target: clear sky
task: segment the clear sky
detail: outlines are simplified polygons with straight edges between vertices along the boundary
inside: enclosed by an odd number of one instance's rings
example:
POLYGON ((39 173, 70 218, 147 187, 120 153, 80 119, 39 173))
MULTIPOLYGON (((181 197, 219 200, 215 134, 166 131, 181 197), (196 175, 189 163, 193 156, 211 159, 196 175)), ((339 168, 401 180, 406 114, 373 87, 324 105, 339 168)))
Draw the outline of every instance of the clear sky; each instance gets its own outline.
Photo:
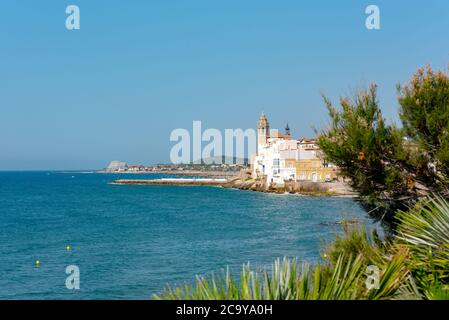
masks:
POLYGON ((94 0, 19 0, 1 0, 0 9, 0 170, 63 169, 95 169, 105 167, 111 159, 146 164, 169 162, 170 132, 176 128, 191 128, 193 120, 201 120, 204 128, 255 128, 260 112, 265 111, 272 127, 283 127, 287 121, 296 137, 313 135, 312 126, 321 127, 327 123, 327 114, 320 95, 321 90, 335 100, 373 82, 380 84, 379 94, 385 116, 392 121, 397 121, 396 83, 407 81, 416 69, 429 63, 435 68, 446 69, 449 63, 449 0, 412 1, 408 0, 383 1, 329 0, 292 1, 236 0, 219 1, 201 0, 134 0, 130 1, 94 0), (79 5, 81 13, 81 29, 69 31, 65 28, 65 7, 71 4, 79 5), (365 29, 365 8, 370 4, 378 5, 381 12, 381 30, 365 29))

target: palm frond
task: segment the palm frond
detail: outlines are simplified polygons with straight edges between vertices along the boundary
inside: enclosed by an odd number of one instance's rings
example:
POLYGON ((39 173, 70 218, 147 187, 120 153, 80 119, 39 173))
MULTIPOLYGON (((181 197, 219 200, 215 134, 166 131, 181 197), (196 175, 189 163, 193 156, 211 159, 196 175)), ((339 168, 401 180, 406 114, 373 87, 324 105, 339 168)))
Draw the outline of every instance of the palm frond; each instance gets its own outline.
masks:
POLYGON ((407 212, 400 212, 398 216, 400 223, 397 236, 398 241, 408 247, 414 260, 415 265, 424 269, 426 273, 430 273, 435 275, 440 279, 447 279, 449 276, 449 204, 446 200, 439 196, 434 196, 419 203, 413 208, 407 212))

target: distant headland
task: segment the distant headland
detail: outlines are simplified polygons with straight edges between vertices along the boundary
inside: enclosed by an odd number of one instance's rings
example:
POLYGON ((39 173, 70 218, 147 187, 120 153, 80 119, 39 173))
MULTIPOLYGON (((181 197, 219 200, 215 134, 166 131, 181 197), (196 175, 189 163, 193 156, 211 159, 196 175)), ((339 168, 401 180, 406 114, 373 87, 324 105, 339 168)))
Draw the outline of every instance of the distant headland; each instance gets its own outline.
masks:
POLYGON ((227 178, 227 179, 238 176, 242 170, 247 170, 251 167, 245 164, 236 164, 218 163, 205 164, 210 161, 204 161, 203 163, 195 164, 168 164, 146 165, 129 165, 125 162, 114 160, 107 167, 99 171, 99 173, 116 173, 139 174, 165 174, 181 176, 197 176, 206 177, 227 178))

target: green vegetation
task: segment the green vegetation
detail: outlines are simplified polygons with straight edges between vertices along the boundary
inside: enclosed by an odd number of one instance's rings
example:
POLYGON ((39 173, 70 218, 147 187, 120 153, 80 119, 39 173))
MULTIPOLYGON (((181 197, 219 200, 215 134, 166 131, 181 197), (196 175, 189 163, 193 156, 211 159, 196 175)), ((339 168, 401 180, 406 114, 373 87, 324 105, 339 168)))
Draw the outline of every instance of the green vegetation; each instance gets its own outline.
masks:
POLYGON ((376 85, 358 93, 354 100, 344 97, 340 99, 341 110, 337 109, 328 98, 324 98, 331 119, 330 126, 320 132, 318 143, 322 149, 326 160, 334 163, 339 166, 343 175, 350 178, 352 187, 360 194, 363 203, 373 216, 388 222, 396 222, 395 215, 398 210, 405 210, 421 199, 433 193, 437 193, 447 197, 449 192, 447 187, 449 180, 449 76, 442 71, 434 72, 428 66, 426 71, 420 68, 405 87, 398 86, 399 113, 402 124, 401 128, 391 124, 387 124, 380 110, 376 85))
POLYGON ((395 236, 382 241, 375 232, 370 234, 363 228, 350 224, 344 226, 345 231, 344 236, 338 237, 323 253, 322 262, 312 266, 305 264, 299 265, 296 261, 285 258, 281 261, 276 260, 270 271, 255 272, 246 264, 237 280, 228 271, 218 278, 212 275, 210 279, 198 276, 195 284, 174 288, 167 288, 159 295, 154 296, 155 299, 250 299, 294 299, 298 300, 333 299, 449 299, 449 204, 440 196, 424 199, 408 212, 400 212, 397 218, 401 221, 395 236), (378 284, 375 289, 370 286, 372 275, 370 271, 373 266, 379 270, 378 284))
POLYGON ((403 127, 387 124, 380 109, 375 85, 357 94, 354 100, 340 98, 341 110, 337 109, 328 98, 324 98, 331 120, 330 126, 319 133, 318 142, 326 160, 339 166, 342 174, 350 179, 351 186, 359 193, 362 204, 368 209, 370 214, 394 227, 386 230, 392 233, 382 240, 375 232, 368 233, 365 229, 351 223, 343 223, 344 235, 336 238, 323 252, 322 260, 313 266, 306 264, 299 265, 296 260, 276 260, 270 271, 255 272, 248 264, 244 266, 239 278, 235 279, 228 270, 223 276, 210 278, 198 277, 195 284, 165 289, 156 299, 390 299, 449 299, 449 206, 448 202, 449 162, 449 75, 440 71, 435 73, 428 66, 426 71, 420 68, 406 86, 398 86, 399 114, 403 127))

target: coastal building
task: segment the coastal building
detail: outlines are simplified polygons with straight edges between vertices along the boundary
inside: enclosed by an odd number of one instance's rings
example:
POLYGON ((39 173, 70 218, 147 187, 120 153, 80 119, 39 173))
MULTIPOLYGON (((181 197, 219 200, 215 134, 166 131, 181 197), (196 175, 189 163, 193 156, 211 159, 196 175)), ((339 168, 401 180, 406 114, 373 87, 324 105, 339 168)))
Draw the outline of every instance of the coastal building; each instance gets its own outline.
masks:
POLYGON ((104 170, 112 172, 116 171, 119 172, 125 171, 128 169, 128 165, 124 162, 119 161, 115 160, 113 161, 111 161, 107 168, 104 170))
POLYGON ((142 165, 128 165, 127 167, 127 171, 130 172, 142 172, 146 171, 146 167, 142 165))
POLYGON ((264 178, 267 184, 284 185, 285 181, 310 181, 317 182, 332 181, 337 178, 337 168, 333 165, 324 161, 321 154, 319 147, 314 139, 293 139, 288 123, 283 134, 278 129, 270 130, 270 125, 264 112, 258 122, 258 142, 257 153, 252 156, 252 174, 254 178, 264 178))

